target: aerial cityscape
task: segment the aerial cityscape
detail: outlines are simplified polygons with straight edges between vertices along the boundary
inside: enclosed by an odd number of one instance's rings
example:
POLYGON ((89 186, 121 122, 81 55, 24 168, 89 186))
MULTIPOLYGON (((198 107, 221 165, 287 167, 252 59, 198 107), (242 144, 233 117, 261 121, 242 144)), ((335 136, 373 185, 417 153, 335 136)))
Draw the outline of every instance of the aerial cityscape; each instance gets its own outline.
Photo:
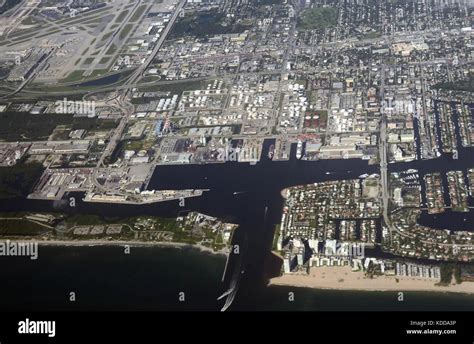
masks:
MULTIPOLYGON (((20 270, 25 260, 8 261, 8 256, 27 255, 34 246, 39 265, 53 263, 61 269, 55 257, 64 256, 77 272, 116 246, 122 256, 131 252, 168 258, 169 273, 180 270, 179 276, 166 276, 167 285, 157 309, 259 310, 303 310, 296 306, 278 306, 269 295, 279 289, 284 299, 297 290, 365 292, 368 299, 390 294, 394 305, 377 306, 379 310, 394 310, 407 292, 423 292, 438 300, 456 295, 459 299, 441 310, 474 310, 474 57, 474 0, 0 0, 0 267, 13 264, 20 270), (212 275, 212 292, 185 269, 212 275), (179 300, 202 293, 210 298, 180 309, 179 300), (255 304, 253 294, 266 295, 255 304), (215 260, 207 269, 203 259, 215 260)), ((1 301, 5 309, 25 309, 20 297, 1 301)), ((52 309, 68 309, 69 293, 53 302, 52 309)), ((37 293, 28 300, 40 310, 46 302, 37 293)), ((85 292, 91 299, 83 304, 84 309, 94 309, 93 292, 85 292)), ((427 310, 416 301, 406 309, 427 310)), ((127 308, 134 302, 124 300, 120 308, 127 308)), ((304 310, 318 310, 307 303, 304 310)))

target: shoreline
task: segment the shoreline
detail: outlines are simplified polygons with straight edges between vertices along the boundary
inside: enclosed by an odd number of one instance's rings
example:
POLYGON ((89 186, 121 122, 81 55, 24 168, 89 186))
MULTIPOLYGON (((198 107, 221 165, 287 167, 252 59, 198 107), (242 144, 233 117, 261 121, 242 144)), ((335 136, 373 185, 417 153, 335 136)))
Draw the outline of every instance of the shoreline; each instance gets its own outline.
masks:
POLYGON ((122 246, 127 245, 131 247, 146 247, 177 248, 175 249, 190 248, 195 249, 209 254, 227 256, 226 252, 212 250, 212 249, 202 245, 174 242, 148 242, 138 241, 116 240, 115 241, 99 240, 76 241, 70 240, 40 240, 36 241, 31 239, 27 240, 8 240, 13 241, 31 242, 32 241, 37 242, 39 246, 52 246, 75 247, 116 246, 122 246))
POLYGON ((270 279, 268 286, 289 286, 306 288, 327 290, 364 291, 368 292, 373 291, 386 292, 390 291, 399 292, 428 292, 457 293, 469 295, 474 295, 474 282, 463 282, 460 284, 450 284, 446 286, 436 286, 434 280, 418 278, 396 276, 381 276, 371 279, 365 277, 363 271, 353 272, 350 267, 318 267, 316 268, 311 268, 309 275, 297 274, 291 275, 289 274, 270 279))

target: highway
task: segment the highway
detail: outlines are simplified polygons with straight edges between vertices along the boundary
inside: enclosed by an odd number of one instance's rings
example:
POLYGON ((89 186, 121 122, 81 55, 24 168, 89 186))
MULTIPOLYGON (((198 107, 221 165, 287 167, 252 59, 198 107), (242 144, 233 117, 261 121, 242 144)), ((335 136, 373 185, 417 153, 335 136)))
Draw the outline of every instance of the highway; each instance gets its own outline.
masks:
POLYGON ((138 67, 135 72, 130 75, 128 80, 125 85, 135 85, 141 78, 143 73, 149 66, 152 62, 165 40, 174 24, 179 14, 186 3, 187 0, 181 0, 177 5, 171 18, 168 24, 162 33, 156 45, 148 57, 143 64, 138 67))
POLYGON ((135 87, 138 82, 142 77, 142 74, 151 63, 161 47, 175 22, 181 10, 187 1, 183 0, 178 3, 173 15, 153 50, 144 63, 137 68, 135 72, 131 74, 125 84, 122 86, 125 90, 116 100, 117 105, 124 115, 118 126, 115 130, 107 147, 101 157, 97 166, 98 168, 102 165, 104 160, 107 155, 112 153, 121 137, 130 117, 134 110, 134 107, 127 101, 127 96, 131 88, 135 87))
MULTIPOLYGON (((157 86, 178 84, 209 80, 213 80, 217 78, 222 79, 228 79, 230 80, 235 77, 235 72, 231 73, 227 73, 216 75, 203 76, 201 77, 187 79, 169 80, 154 81, 140 82, 140 80, 133 84, 128 83, 117 85, 96 86, 93 90, 86 91, 83 89, 77 89, 68 91, 64 90, 55 91, 53 90, 45 90, 23 89, 21 93, 16 95, 18 96, 13 99, 18 100, 36 98, 44 96, 58 95, 59 96, 68 96, 85 94, 90 95, 95 93, 99 93, 120 90, 128 90, 137 87, 157 86)), ((281 73, 281 70, 268 71, 239 73, 239 76, 252 75, 272 75, 281 73)))
POLYGON ((137 82, 141 79, 145 70, 152 62, 157 53, 161 47, 174 24, 181 10, 185 4, 187 0, 181 0, 178 4, 169 22, 157 43, 152 52, 141 66, 132 74, 130 76, 124 85, 128 87, 118 97, 111 100, 115 103, 117 108, 122 112, 123 116, 119 124, 113 133, 95 168, 92 176, 93 182, 96 187, 105 191, 103 186, 97 182, 97 176, 100 168, 103 164, 106 157, 113 153, 123 134, 129 120, 134 111, 134 107, 128 100, 127 96, 131 88, 136 86, 137 82))
POLYGON ((386 128, 387 130, 387 120, 386 116, 384 92, 385 84, 385 66, 382 62, 381 71, 381 85, 379 90, 379 94, 381 109, 381 118, 379 144, 380 165, 382 192, 383 214, 384 222, 388 226, 391 238, 392 234, 393 227, 390 220, 388 212, 389 200, 388 170, 387 143, 386 128))

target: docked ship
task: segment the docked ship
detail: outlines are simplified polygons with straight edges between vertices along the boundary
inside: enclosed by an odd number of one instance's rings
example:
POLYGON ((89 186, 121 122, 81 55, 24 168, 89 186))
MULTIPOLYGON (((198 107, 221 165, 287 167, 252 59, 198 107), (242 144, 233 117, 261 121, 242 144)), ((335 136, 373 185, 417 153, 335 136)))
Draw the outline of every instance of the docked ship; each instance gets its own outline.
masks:
POLYGON ((273 159, 274 155, 275 146, 273 145, 274 144, 270 145, 268 152, 268 157, 271 161, 273 159))
POLYGON ((301 140, 299 140, 297 144, 296 158, 299 159, 301 159, 302 155, 303 144, 301 140))

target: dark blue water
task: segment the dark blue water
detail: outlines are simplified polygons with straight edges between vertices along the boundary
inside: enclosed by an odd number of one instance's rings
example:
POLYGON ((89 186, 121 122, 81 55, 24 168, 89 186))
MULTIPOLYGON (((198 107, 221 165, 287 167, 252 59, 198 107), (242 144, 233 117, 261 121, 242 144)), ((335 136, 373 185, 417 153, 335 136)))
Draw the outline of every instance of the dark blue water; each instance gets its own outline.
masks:
POLYGON ((180 249, 166 248, 132 247, 129 255, 125 254, 123 248, 118 246, 84 247, 61 247, 39 246, 37 260, 17 257, 0 257, 0 268, 2 275, 2 283, 0 287, 0 309, 5 310, 140 310, 214 310, 218 308, 217 296, 223 287, 221 278, 226 258, 221 255, 213 255, 188 248, 180 249), (70 292, 75 292, 75 302, 70 301, 70 292), (180 293, 184 293, 184 300, 180 301, 180 293))
MULTIPOLYGON (((5 310, 212 310, 219 310, 224 302, 215 300, 225 289, 221 279, 226 257, 199 252, 194 249, 132 247, 130 255, 125 255, 122 247, 54 247, 44 246, 39 248, 39 258, 35 261, 23 258, 0 258, 0 269, 2 273, 2 283, 0 287, 0 309, 5 310), (70 292, 75 292, 76 301, 70 302, 70 292), (184 292, 184 301, 179 300, 180 292, 184 292)), ((241 288, 231 310, 276 310, 280 311, 303 310, 313 311, 434 310, 474 310, 474 296, 459 294, 410 292, 404 295, 404 302, 397 301, 397 292, 373 292, 316 290, 301 288, 273 286, 251 289, 241 288), (294 292, 294 303, 288 300, 288 292, 294 292)))

